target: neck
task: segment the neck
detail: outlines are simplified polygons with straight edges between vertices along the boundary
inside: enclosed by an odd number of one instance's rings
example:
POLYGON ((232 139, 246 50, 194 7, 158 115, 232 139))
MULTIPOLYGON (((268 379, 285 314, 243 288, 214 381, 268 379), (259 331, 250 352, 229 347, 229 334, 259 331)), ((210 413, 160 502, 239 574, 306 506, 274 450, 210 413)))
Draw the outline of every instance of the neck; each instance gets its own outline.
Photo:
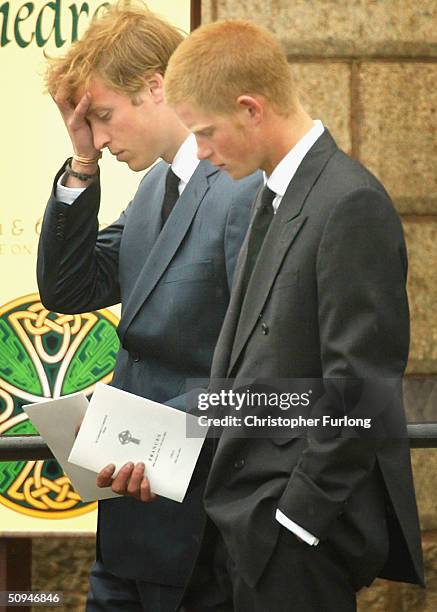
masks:
POLYGON ((265 171, 269 177, 274 169, 283 158, 299 141, 303 136, 311 130, 314 125, 313 120, 299 104, 296 110, 286 117, 271 113, 266 124, 266 137, 265 141, 267 145, 263 162, 260 168, 265 171))
POLYGON ((164 117, 168 137, 167 138, 167 145, 161 155, 161 156, 167 163, 171 164, 177 152, 190 133, 173 112, 168 108, 169 112, 165 118, 164 117))

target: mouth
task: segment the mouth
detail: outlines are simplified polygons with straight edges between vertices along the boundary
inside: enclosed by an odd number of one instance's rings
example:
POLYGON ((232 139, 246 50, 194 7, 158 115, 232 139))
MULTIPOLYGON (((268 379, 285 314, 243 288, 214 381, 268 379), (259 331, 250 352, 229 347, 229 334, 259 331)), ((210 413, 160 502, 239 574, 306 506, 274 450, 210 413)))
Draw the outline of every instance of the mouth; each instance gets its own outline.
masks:
POLYGON ((127 152, 123 150, 118 152, 113 152, 113 154, 119 162, 121 160, 123 156, 123 155, 127 152))

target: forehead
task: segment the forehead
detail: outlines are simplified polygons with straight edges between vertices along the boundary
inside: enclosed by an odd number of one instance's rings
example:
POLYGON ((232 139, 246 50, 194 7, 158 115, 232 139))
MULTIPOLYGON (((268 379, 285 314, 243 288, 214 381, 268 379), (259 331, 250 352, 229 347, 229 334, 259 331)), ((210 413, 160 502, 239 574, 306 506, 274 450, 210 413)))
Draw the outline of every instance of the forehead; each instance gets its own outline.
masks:
POLYGON ((174 110, 186 127, 194 133, 200 132, 212 127, 224 126, 231 123, 231 118, 214 112, 215 111, 206 111, 190 101, 185 101, 176 105, 174 110))
POLYGON ((73 97, 74 102, 76 105, 87 91, 90 95, 91 101, 90 111, 95 106, 116 106, 131 100, 128 96, 112 89, 107 85, 98 77, 93 77, 86 86, 84 85, 79 87, 76 91, 73 97))

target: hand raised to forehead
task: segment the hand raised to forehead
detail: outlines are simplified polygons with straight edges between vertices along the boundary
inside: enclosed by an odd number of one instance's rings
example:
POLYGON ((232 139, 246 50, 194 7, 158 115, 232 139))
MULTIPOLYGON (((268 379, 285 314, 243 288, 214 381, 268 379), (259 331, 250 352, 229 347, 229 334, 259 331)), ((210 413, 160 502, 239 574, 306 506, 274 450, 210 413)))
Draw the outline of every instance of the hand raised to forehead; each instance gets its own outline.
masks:
POLYGON ((66 87, 61 85, 52 96, 60 112, 65 124, 70 137, 74 153, 82 157, 93 159, 98 156, 99 150, 94 147, 92 130, 86 117, 90 107, 91 102, 90 95, 86 92, 82 95, 76 107, 66 91, 66 87))

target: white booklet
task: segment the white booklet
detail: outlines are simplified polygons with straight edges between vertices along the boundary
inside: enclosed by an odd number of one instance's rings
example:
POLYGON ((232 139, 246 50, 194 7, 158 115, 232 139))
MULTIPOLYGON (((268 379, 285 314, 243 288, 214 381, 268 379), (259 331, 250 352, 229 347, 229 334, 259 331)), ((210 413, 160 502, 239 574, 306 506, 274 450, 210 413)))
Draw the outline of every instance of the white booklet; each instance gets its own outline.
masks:
POLYGON ((152 492, 181 503, 184 498, 207 432, 206 427, 201 437, 191 438, 187 437, 187 422, 191 419, 197 423, 196 417, 167 406, 103 384, 97 383, 92 399, 69 457, 69 461, 80 466, 97 472, 110 463, 116 464, 116 472, 128 461, 136 462, 141 461, 145 463, 145 472, 149 479, 152 492))
POLYGON ((97 474, 93 471, 79 467, 68 460, 75 438, 75 432, 86 412, 88 407, 88 401, 84 393, 79 392, 61 397, 23 406, 25 411, 51 450, 55 458, 60 464, 72 483, 75 490, 84 502, 99 500, 119 496, 109 488, 97 488, 96 480, 97 474))

